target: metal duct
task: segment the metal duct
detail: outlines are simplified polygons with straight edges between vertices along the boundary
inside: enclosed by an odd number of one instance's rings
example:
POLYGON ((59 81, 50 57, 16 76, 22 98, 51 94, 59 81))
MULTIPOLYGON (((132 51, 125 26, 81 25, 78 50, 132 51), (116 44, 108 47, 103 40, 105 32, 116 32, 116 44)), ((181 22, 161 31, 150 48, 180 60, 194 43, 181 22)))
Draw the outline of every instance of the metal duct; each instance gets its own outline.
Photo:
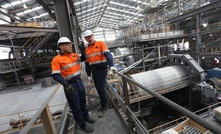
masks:
POLYGON ((117 56, 118 55, 122 55, 129 54, 129 49, 125 47, 123 48, 119 48, 115 49, 115 55, 117 56))
MULTIPOLYGON (((118 48, 115 50, 115 54, 116 56, 121 55, 125 55, 130 53, 129 49, 125 47, 123 48, 118 48)), ((119 58, 119 60, 125 62, 127 66, 132 65, 134 63, 134 59, 133 56, 129 55, 130 56, 127 56, 123 58, 119 58)))
MULTIPOLYGON (((138 82, 143 85, 147 88, 151 90, 155 90, 157 92, 164 92, 165 94, 165 90, 169 90, 166 92, 172 91, 186 87, 190 84, 189 75, 187 71, 186 71, 184 67, 177 65, 173 65, 175 66, 170 66, 162 68, 149 71, 140 73, 134 74, 130 76, 134 81, 138 82)), ((147 93, 145 91, 139 88, 138 89, 139 94, 147 93)))

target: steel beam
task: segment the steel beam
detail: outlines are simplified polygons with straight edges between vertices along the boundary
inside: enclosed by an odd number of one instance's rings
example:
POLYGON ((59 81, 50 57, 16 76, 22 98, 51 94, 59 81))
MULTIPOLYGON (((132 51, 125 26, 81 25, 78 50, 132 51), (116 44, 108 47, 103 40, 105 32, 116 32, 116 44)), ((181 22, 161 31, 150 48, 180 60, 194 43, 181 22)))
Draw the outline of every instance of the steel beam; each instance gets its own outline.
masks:
POLYGON ((0 18, 0 20, 4 21, 10 24, 13 23, 9 21, 2 18, 0 18))
POLYGON ((51 11, 45 4, 42 0, 36 0, 43 8, 43 9, 47 11, 50 16, 56 21, 56 17, 51 11))
MULTIPOLYGON (((200 53, 198 54, 200 57, 221 57, 221 54, 211 53, 200 53)), ((198 55, 197 54, 194 52, 185 52, 183 54, 189 53, 188 54, 192 56, 198 55)), ((182 54, 182 52, 179 53, 182 54)))
POLYGON ((21 19, 18 19, 12 15, 11 15, 0 10, 0 13, 12 19, 16 20, 20 22, 24 22, 24 20, 20 18, 21 19))
MULTIPOLYGON (((64 36, 69 38, 72 42, 73 41, 73 37, 71 23, 69 13, 70 13, 68 8, 67 1, 65 0, 54 0, 55 13, 56 13, 57 22, 59 30, 59 33, 60 37, 64 36)), ((71 48, 74 49, 74 47, 71 48)), ((75 50, 72 51, 75 52, 75 50)), ((74 6, 73 4, 72 6, 74 6)))
POLYGON ((58 29, 56 28, 50 28, 36 27, 30 27, 18 26, 0 25, 0 31, 28 31, 43 32, 58 32, 58 29))
MULTIPOLYGON (((32 33, 16 33, 16 35, 12 38, 15 39, 24 38, 28 38, 32 36, 34 34, 32 33)), ((6 40, 9 39, 5 36, 7 33, 4 35, 0 36, 0 40, 6 40)), ((37 36, 41 36, 46 34, 48 32, 37 32, 39 33, 35 35, 37 36)))
POLYGON ((71 18, 73 30, 73 34, 74 38, 73 36, 74 46, 74 50, 76 50, 76 53, 78 49, 79 51, 79 47, 77 46, 81 45, 79 43, 79 38, 81 31, 80 27, 79 27, 76 14, 74 4, 72 0, 68 0, 70 8, 71 8, 72 13, 71 18))
MULTIPOLYGON (((106 6, 105 8, 104 6, 104 10, 102 12, 101 16, 98 21, 97 20, 96 27, 100 22, 100 21, 103 16, 105 11, 106 11, 107 5, 109 5, 110 1, 110 0, 108 0, 106 6)), ((102 7, 103 7, 103 6, 102 5, 102 7)))
POLYGON ((169 22, 173 22, 177 21, 182 20, 189 17, 194 16, 194 15, 202 13, 212 9, 217 9, 215 8, 221 7, 221 2, 220 0, 216 0, 216 1, 211 3, 211 4, 206 5, 194 10, 183 14, 168 20, 166 21, 169 22))

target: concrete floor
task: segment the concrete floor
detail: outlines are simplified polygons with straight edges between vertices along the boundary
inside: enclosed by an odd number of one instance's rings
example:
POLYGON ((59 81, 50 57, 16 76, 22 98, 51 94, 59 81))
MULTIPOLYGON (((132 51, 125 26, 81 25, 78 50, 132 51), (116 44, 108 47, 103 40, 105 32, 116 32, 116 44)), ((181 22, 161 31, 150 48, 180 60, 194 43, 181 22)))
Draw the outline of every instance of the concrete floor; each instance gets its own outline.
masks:
MULTIPOLYGON (((97 113, 90 114, 92 115, 90 116, 96 120, 97 121, 93 124, 87 124, 94 128, 94 132, 91 134, 129 134, 128 128, 123 123, 123 122, 118 115, 116 110, 114 109, 108 109, 108 111, 104 117, 100 118, 99 118, 97 113)), ((75 131, 76 134, 87 134, 78 127, 77 127, 75 131)))
MULTIPOLYGON (((9 122, 12 118, 14 120, 18 120, 18 112, 20 115, 20 117, 24 118, 31 117, 38 110, 51 93, 55 90, 58 85, 53 85, 55 86, 44 88, 46 87, 41 87, 41 84, 33 84, 35 85, 31 85, 31 89, 22 91, 0 94, 0 132, 4 130, 11 129, 11 125, 10 127, 9 122)), ((50 102, 49 104, 51 111, 52 112, 63 109, 66 102, 66 99, 63 91, 62 86, 61 86, 50 102)))

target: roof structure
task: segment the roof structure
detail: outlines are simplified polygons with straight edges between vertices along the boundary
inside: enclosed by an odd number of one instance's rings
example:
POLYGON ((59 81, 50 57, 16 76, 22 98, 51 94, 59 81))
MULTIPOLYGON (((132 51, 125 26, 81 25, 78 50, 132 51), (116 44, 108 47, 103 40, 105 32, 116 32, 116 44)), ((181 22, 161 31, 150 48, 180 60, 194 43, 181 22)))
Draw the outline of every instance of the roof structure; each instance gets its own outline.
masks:
MULTIPOLYGON (((72 0, 75 9, 78 23, 82 30, 89 29, 99 26, 99 27, 116 28, 125 22, 130 23, 130 22, 138 19, 143 16, 143 12, 148 3, 153 2, 150 0, 72 0)), ((37 22, 54 21, 56 20, 53 2, 52 0, 0 0, 0 13, 8 17, 0 17, 0 23, 3 24, 23 23, 32 22, 37 22)))

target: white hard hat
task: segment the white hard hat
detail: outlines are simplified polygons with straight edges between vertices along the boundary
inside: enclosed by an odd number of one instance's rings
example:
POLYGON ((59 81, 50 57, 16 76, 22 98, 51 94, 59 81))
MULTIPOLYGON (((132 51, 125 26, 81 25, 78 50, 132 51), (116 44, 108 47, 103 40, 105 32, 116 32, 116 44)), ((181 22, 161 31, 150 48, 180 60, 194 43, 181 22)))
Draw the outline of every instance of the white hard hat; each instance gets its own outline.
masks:
POLYGON ((91 30, 87 30, 83 33, 83 37, 86 37, 94 34, 93 33, 91 30))
POLYGON ((58 47, 60 43, 64 43, 71 42, 67 37, 62 37, 58 40, 57 45, 58 47))

